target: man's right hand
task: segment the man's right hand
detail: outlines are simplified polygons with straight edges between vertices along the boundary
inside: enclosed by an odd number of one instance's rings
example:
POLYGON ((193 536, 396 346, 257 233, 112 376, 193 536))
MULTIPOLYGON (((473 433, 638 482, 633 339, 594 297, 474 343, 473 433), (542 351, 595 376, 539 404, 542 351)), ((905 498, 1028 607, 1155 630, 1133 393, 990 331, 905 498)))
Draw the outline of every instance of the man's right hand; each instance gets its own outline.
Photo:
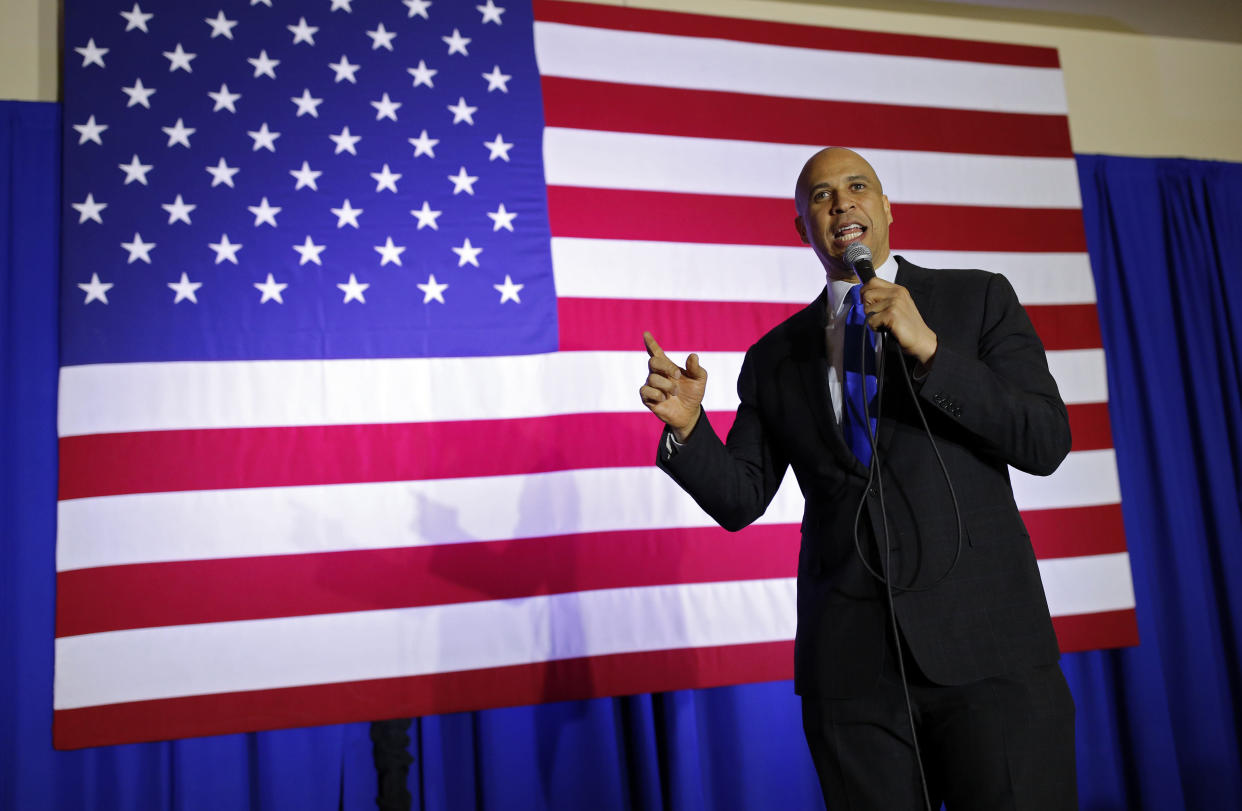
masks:
POLYGON ((644 332, 643 337, 649 357, 649 376, 639 392, 644 405, 670 427, 679 443, 685 441, 697 423, 706 386, 707 372, 700 366, 697 354, 688 355, 685 369, 679 367, 668 358, 650 332, 644 332))

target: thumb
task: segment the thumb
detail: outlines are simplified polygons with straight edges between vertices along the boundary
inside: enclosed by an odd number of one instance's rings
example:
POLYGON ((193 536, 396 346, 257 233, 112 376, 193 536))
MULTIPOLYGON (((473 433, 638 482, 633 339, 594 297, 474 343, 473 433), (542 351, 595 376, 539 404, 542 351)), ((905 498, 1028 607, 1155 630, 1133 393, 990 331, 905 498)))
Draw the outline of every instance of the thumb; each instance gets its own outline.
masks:
POLYGON ((707 374, 706 370, 699 364, 699 358, 697 353, 691 353, 687 359, 686 370, 687 376, 697 380, 702 380, 706 378, 707 374))

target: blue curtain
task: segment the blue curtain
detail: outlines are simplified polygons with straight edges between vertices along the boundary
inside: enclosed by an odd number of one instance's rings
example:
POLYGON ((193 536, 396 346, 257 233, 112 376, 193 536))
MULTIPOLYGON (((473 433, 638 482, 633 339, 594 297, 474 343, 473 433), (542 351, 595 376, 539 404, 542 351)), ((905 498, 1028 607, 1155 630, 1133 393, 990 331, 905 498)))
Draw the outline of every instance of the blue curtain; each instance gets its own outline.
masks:
MULTIPOLYGON (((1242 350, 1242 166, 1199 162, 1079 157, 1087 229, 1109 362, 1110 404, 1143 642, 1139 648, 1065 656, 1063 663, 1078 705, 1079 781, 1084 809, 1216 809, 1237 807, 1242 794, 1239 752, 1239 601, 1242 590, 1242 508, 1239 503, 1242 421, 1239 366, 1242 350)), ((0 476, 0 809, 374 809, 377 789, 368 725, 357 724, 62 752, 50 748, 56 470, 57 263, 60 111, 57 105, 4 102, 0 104, 0 387, 0 476)), ((421 809, 737 809, 822 807, 789 682, 417 718, 411 728, 409 791, 421 809)))

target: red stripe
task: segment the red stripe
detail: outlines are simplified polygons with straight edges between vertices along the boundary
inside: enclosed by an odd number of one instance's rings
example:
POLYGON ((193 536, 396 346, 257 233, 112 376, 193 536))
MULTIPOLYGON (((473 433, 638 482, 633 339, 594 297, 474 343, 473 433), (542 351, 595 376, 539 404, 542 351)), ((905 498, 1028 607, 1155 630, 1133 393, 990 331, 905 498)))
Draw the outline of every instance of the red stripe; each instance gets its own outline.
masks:
POLYGON ((1062 652, 1073 652, 1096 649, 1134 646, 1140 643, 1134 608, 1115 611, 1053 617, 1053 624, 1062 652))
POLYGON ((374 720, 378 718, 405 717, 610 696, 792 679, 792 640, 744 645, 620 654, 431 675, 196 696, 57 710, 53 720, 54 747, 65 749, 306 726, 374 720))
MULTIPOLYGON (((549 217, 552 236, 699 243, 800 246, 794 225, 795 211, 792 200, 715 195, 560 186, 548 186, 549 217)), ((959 250, 1009 252, 1086 252, 1085 234, 1080 209, 1035 209, 893 203, 892 239, 896 250, 959 250)))
POLYGON ((825 50, 882 54, 1021 66, 1059 68, 1058 52, 1052 48, 878 32, 660 11, 642 10, 555 0, 534 0, 534 14, 537 21, 692 37, 720 38, 746 42, 825 50))
MULTIPOLYGON (((60 438, 60 500, 123 494, 436 479, 518 474, 609 467, 645 467, 653 464, 659 427, 654 417, 644 411, 461 422, 201 429, 86 435, 60 438), (564 437, 591 436, 590 443, 565 443, 564 437)), ((1107 421, 1095 405, 1069 407, 1076 449, 1111 447, 1107 421)), ((731 424, 733 414, 711 414, 717 426, 731 424)), ((634 334, 649 325, 659 331, 661 323, 641 322, 634 334)))
MULTIPOLYGON (((60 500, 118 494, 454 478, 654 464, 659 422, 647 412, 563 415, 520 419, 418 423, 176 430, 73 436, 60 439, 60 500), (592 436, 589 443, 564 442, 565 437, 592 436)), ((636 407, 644 368, 639 364, 634 382, 636 407)))
POLYGON ((1121 553, 1127 551, 1120 503, 1083 507, 1023 511, 1022 516, 1031 538, 1037 558, 1044 559, 1121 553))
POLYGON ((1039 157, 1068 157, 1072 155, 1067 116, 996 112, 789 98, 728 92, 644 86, 547 76, 541 78, 546 125, 555 127, 804 145, 819 143, 844 120, 850 121, 849 145, 860 148, 1039 157))
POLYGON ((1067 406, 1072 436, 1072 451, 1098 450, 1114 447, 1111 432, 1111 426, 1107 402, 1071 404, 1067 406))
POLYGON ((1025 305, 1025 309, 1047 350, 1066 350, 1103 347, 1096 304, 1025 305))
POLYGON ((710 301, 559 298, 558 305, 561 350, 625 350, 635 348, 635 335, 641 340, 642 330, 651 330, 664 346, 733 352, 744 351, 774 326, 805 307, 806 303, 732 302, 710 301))
POLYGON ((757 525, 735 534, 716 527, 603 532, 538 538, 403 548, 119 565, 58 573, 57 637, 125 629, 359 611, 518 598, 583 590, 794 577, 800 536, 796 525, 757 525))
MULTIPOLYGON (((651 330, 663 345, 714 351, 744 351, 774 326, 805 307, 805 303, 573 298, 560 298, 558 305, 561 350, 626 350, 635 348, 635 335, 641 336, 642 330, 651 330)), ((1026 306, 1027 311, 1047 350, 1100 348, 1102 344, 1095 304, 1026 306)))

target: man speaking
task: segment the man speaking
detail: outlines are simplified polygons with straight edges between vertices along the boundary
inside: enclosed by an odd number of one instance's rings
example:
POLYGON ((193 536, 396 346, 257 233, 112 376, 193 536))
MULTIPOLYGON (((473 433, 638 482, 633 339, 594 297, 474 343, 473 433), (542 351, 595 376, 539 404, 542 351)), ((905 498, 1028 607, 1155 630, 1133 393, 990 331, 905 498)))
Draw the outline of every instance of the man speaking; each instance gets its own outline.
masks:
MULTIPOLYGON (((790 466, 805 499, 798 577, 795 689, 802 699, 804 729, 828 809, 980 809, 1076 809, 1073 702, 1057 662, 1059 654, 1033 550, 1013 497, 1007 466, 1038 475, 1052 474, 1071 448, 1068 417, 1039 340, 1006 278, 980 270, 925 270, 889 253, 890 203, 871 164, 849 149, 828 148, 810 157, 796 181, 796 229, 824 264, 828 284, 817 300, 766 334, 747 351, 737 385, 741 405, 725 443, 700 409, 708 376, 694 354, 677 367, 648 332, 649 376, 639 392, 644 404, 666 424, 658 446, 658 464, 724 528, 738 530, 762 515, 790 466)), ((972 223, 952 221, 942 227, 970 229, 972 223)))

